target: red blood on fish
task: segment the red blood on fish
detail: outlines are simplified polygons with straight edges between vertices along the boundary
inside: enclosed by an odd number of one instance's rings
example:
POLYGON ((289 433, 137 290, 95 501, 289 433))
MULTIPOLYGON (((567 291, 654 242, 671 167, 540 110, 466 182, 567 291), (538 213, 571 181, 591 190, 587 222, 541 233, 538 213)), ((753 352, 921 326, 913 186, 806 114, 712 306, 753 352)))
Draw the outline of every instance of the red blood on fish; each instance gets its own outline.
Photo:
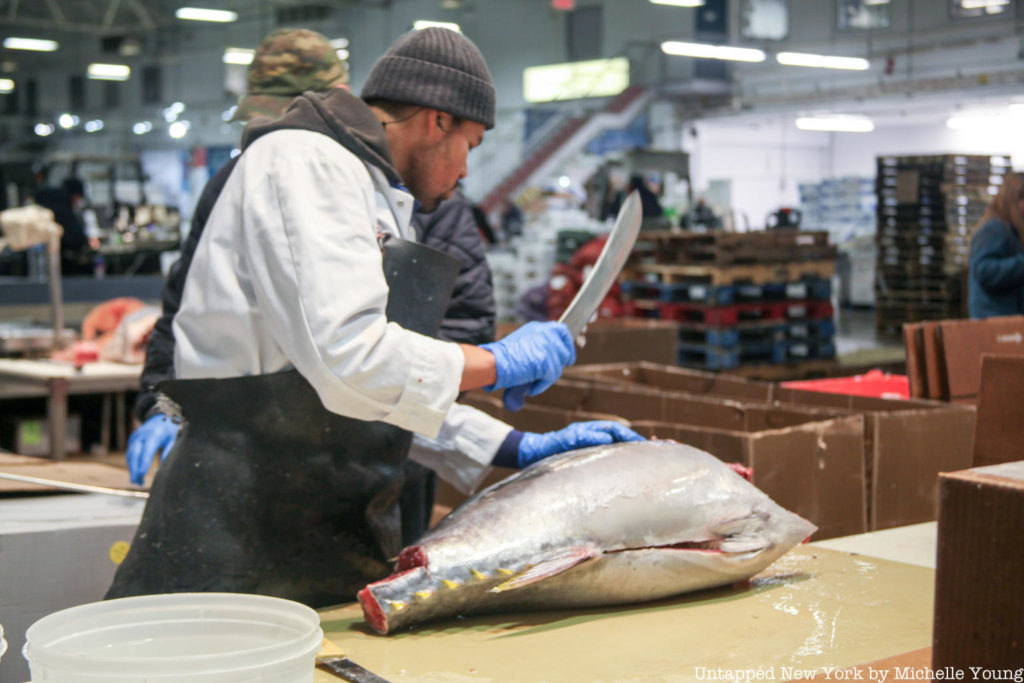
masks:
POLYGON ((752 468, 736 463, 726 463, 728 467, 744 478, 747 481, 752 483, 752 468))

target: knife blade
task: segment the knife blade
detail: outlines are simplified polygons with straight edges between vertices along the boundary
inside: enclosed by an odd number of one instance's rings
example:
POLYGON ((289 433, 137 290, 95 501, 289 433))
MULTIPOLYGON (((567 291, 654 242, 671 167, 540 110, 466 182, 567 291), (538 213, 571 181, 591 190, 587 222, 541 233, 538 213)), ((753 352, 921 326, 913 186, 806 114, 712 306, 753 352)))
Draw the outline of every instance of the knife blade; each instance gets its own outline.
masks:
POLYGON ((618 277, 634 246, 642 221, 642 203, 638 191, 635 190, 629 194, 621 207, 609 236, 596 262, 581 287, 558 321, 567 325, 578 345, 582 346, 581 338, 590 319, 618 277))
POLYGON ((317 658, 317 666, 344 680, 354 683, 390 683, 387 680, 366 669, 345 656, 317 658))
MULTIPOLYGON (((595 264, 577 293, 558 320, 567 325, 574 341, 578 346, 583 346, 586 326, 620 273, 631 253, 641 226, 642 218, 642 205, 638 191, 634 190, 628 195, 620 208, 608 238, 595 264)), ((507 389, 502 399, 506 408, 512 411, 522 409, 529 389, 525 384, 507 389)))
POLYGON ((316 661, 318 667, 327 671, 342 679, 355 683, 389 683, 387 680, 366 669, 350 659, 342 648, 332 641, 324 637, 322 641, 322 646, 316 661))

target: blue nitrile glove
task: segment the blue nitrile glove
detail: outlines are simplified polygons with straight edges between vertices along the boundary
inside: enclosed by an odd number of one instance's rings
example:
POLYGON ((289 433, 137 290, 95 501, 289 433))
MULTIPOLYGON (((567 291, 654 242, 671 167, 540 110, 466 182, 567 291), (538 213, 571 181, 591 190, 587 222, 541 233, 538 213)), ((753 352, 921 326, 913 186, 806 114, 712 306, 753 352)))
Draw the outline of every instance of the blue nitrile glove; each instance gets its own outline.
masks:
POLYGON ((574 423, 560 430, 541 434, 529 432, 524 432, 518 450, 518 465, 520 469, 550 456, 572 450, 593 446, 629 441, 644 441, 644 437, 618 422, 610 421, 591 421, 574 423))
POLYGON ((131 483, 141 486, 158 450, 162 453, 161 460, 165 458, 173 445, 180 430, 180 425, 164 414, 156 414, 149 418, 133 432, 129 438, 126 457, 131 483))
MULTIPOLYGON (((575 345, 568 327, 564 323, 552 322, 530 322, 496 342, 480 345, 495 356, 496 381, 492 386, 484 387, 486 391, 524 386, 528 395, 535 395, 544 391, 560 377, 563 367, 575 362, 575 345)), ((505 408, 517 410, 523 407, 522 393, 514 397, 515 392, 506 391, 504 395, 505 408)))

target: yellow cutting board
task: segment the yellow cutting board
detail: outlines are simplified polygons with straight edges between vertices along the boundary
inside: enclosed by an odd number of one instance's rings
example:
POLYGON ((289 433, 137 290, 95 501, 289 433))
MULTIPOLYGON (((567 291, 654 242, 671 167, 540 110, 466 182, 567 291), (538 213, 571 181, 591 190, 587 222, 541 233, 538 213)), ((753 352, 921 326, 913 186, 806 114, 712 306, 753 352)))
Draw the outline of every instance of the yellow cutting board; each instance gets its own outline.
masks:
MULTIPOLYGON (((709 590, 657 602, 615 608, 494 615, 446 620, 387 636, 374 635, 365 624, 358 604, 320 611, 326 637, 341 647, 353 661, 394 683, 407 682, 483 683, 488 682, 625 682, 735 680, 741 669, 749 679, 783 681, 811 675, 825 667, 848 667, 928 646, 931 642, 934 570, 805 545, 787 554, 747 586, 709 590)), ((339 679, 317 670, 316 683, 333 683, 339 679)))

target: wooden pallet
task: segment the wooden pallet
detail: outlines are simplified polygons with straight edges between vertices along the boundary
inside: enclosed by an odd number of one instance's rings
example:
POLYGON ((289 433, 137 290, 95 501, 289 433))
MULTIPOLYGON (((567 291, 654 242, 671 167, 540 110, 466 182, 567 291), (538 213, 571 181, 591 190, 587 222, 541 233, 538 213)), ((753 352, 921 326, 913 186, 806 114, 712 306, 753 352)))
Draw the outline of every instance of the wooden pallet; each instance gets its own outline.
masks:
POLYGON ((633 254, 634 262, 670 264, 678 263, 718 265, 749 264, 796 261, 810 261, 836 258, 837 249, 828 243, 828 232, 803 232, 795 230, 773 230, 750 233, 684 233, 669 231, 650 231, 641 233, 633 254))
POLYGON ((807 277, 822 278, 832 278, 835 273, 835 260, 821 260, 816 261, 773 263, 767 264, 740 264, 731 266, 664 264, 630 264, 624 271, 625 277, 635 280, 642 279, 647 275, 658 278, 660 282, 690 282, 705 283, 713 286, 744 283, 759 284, 797 281, 807 277))

